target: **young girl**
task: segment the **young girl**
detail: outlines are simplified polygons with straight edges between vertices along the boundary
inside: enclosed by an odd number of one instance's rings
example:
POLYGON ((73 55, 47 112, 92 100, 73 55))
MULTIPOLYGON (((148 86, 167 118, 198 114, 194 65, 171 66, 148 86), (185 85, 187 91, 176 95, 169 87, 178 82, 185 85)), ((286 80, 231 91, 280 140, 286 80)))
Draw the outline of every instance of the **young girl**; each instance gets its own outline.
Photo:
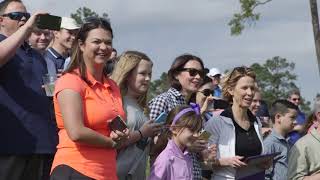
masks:
POLYGON ((176 180, 180 179, 187 180, 191 180, 193 176, 192 171, 192 160, 190 154, 186 149, 187 145, 193 143, 199 137, 197 137, 202 126, 202 119, 200 113, 200 107, 197 105, 192 105, 190 106, 179 106, 170 111, 167 121, 167 126, 170 130, 169 134, 171 137, 166 147, 160 154, 157 158, 151 169, 149 180, 176 180))
POLYGON ((147 93, 150 84, 153 64, 150 58, 144 53, 137 51, 126 51, 120 55, 117 63, 111 77, 117 84, 120 88, 124 104, 123 106, 127 117, 127 125, 130 130, 129 138, 120 149, 117 154, 117 175, 119 180, 127 180, 125 179, 137 180, 146 179, 146 175, 145 175, 149 150, 146 141, 148 137, 152 137, 158 133, 161 128, 161 124, 156 123, 152 120, 149 120, 143 110, 147 107, 146 103, 147 99, 147 93))

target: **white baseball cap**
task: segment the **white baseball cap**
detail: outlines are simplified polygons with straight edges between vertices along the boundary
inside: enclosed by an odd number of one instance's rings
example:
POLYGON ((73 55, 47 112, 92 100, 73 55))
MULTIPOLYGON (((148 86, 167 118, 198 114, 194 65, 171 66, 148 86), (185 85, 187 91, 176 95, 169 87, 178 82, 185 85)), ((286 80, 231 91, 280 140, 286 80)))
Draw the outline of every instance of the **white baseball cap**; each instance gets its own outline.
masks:
POLYGON ((208 71, 210 72, 206 75, 209 76, 213 76, 211 77, 218 75, 222 75, 222 74, 218 68, 212 68, 208 71))
POLYGON ((77 23, 73 18, 66 17, 62 17, 60 29, 61 28, 69 30, 75 30, 80 28, 80 27, 77 23))

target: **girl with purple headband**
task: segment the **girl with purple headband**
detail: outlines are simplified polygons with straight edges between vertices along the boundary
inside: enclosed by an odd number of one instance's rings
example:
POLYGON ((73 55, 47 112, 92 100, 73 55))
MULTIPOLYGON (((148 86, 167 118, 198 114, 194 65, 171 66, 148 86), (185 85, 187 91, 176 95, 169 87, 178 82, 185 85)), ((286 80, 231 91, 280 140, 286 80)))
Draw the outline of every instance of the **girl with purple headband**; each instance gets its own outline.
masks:
POLYGON ((199 133, 202 127, 202 119, 200 113, 200 107, 196 104, 192 104, 189 106, 179 106, 170 111, 167 121, 166 127, 170 130, 169 136, 172 136, 166 147, 157 158, 151 169, 149 180, 174 180, 178 179, 191 180, 193 176, 192 169, 192 160, 187 149, 187 145, 198 139, 199 133))

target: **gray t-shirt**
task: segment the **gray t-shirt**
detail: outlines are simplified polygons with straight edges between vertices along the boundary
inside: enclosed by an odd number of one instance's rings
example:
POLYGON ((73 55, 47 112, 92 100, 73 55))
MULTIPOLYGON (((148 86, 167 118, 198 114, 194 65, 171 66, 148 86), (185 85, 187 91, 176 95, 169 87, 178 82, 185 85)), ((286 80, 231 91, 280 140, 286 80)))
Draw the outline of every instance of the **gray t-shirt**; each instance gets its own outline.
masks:
MULTIPOLYGON (((118 152, 117 161, 117 173, 119 180, 128 180, 126 179, 139 180, 146 179, 145 170, 146 172, 147 156, 149 151, 149 147, 144 146, 145 141, 139 141, 129 146, 124 149, 122 149, 118 152)), ((127 125, 130 131, 139 130, 144 123, 148 120, 140 106, 139 106, 135 100, 129 97, 125 96, 123 99, 124 104, 124 108, 127 116, 127 125)))

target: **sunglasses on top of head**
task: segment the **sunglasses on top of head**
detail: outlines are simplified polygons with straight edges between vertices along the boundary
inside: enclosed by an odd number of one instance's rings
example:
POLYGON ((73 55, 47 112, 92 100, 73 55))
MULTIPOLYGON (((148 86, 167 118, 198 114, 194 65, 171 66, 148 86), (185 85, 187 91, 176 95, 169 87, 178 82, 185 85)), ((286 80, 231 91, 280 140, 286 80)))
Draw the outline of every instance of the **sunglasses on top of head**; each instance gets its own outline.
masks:
POLYGON ((189 73, 189 75, 193 77, 197 75, 197 74, 202 78, 204 78, 206 74, 204 71, 193 68, 184 68, 179 71, 185 71, 189 73))
POLYGON ((212 90, 210 89, 205 89, 201 91, 197 91, 200 92, 205 96, 207 97, 211 95, 212 94, 212 90))
POLYGON ((234 73, 235 72, 237 72, 241 74, 245 74, 247 70, 248 71, 252 71, 252 69, 248 67, 244 66, 239 66, 241 67, 235 67, 231 72, 228 79, 226 80, 229 81, 230 80, 234 73))
POLYGON ((26 21, 30 18, 30 13, 24 12, 13 12, 9 13, 1 15, 1 16, 6 17, 8 17, 12 20, 21 21, 23 17, 24 17, 26 21))
POLYGON ((104 24, 110 24, 110 21, 109 23, 108 19, 100 17, 91 16, 84 19, 84 24, 91 23, 98 23, 106 25, 104 24))

